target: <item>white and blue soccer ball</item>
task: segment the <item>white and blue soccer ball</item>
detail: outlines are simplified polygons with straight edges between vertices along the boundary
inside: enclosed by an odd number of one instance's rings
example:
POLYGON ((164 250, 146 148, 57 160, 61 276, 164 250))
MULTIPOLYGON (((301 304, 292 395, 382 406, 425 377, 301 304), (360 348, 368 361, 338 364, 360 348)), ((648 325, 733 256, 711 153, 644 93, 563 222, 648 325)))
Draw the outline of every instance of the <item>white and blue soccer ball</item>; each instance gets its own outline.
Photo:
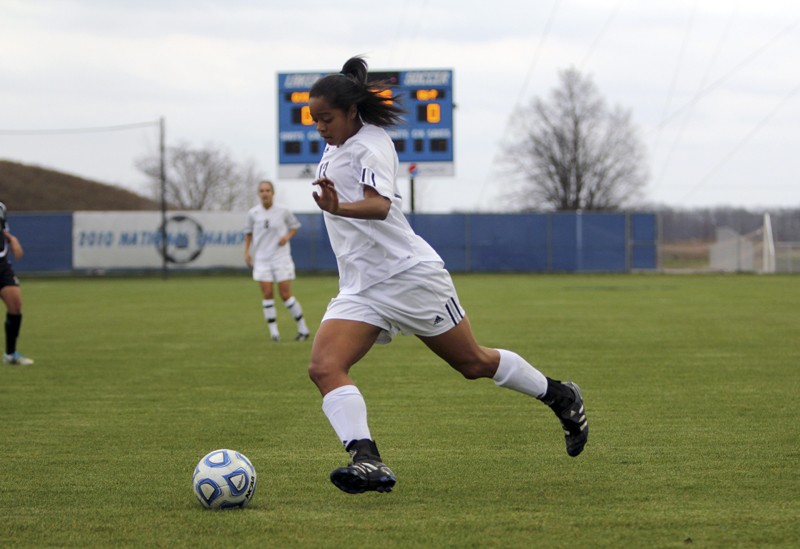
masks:
POLYGON ((239 452, 228 449, 219 449, 209 453, 200 460, 194 471, 192 484, 194 492, 197 498, 204 507, 215 509, 241 508, 247 505, 255 493, 257 482, 256 472, 250 460, 239 452))

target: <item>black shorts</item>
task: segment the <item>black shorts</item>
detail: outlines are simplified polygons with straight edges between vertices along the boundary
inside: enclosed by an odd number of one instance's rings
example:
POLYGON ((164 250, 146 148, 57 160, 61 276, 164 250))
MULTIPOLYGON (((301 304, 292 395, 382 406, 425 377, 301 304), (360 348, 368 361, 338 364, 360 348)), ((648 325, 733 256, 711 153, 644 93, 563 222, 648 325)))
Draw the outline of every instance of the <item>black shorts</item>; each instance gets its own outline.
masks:
POLYGON ((11 265, 6 261, 0 261, 0 289, 1 289, 7 286, 19 286, 19 281, 16 276, 11 265))

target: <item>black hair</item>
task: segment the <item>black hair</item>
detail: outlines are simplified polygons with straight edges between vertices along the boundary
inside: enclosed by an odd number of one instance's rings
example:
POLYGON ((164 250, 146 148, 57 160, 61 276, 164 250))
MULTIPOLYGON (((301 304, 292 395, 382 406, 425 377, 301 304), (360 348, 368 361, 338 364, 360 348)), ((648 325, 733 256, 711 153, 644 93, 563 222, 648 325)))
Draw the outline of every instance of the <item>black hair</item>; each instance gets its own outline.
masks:
POLYGON ((367 123, 382 127, 392 126, 401 122, 404 109, 397 103, 398 97, 394 96, 389 100, 380 94, 386 90, 391 90, 391 85, 386 82, 378 81, 372 82, 368 81, 368 65, 362 56, 355 56, 345 62, 340 73, 328 75, 317 80, 312 86, 309 93, 310 97, 323 97, 329 101, 333 107, 347 112, 353 104, 355 105, 362 120, 367 123))

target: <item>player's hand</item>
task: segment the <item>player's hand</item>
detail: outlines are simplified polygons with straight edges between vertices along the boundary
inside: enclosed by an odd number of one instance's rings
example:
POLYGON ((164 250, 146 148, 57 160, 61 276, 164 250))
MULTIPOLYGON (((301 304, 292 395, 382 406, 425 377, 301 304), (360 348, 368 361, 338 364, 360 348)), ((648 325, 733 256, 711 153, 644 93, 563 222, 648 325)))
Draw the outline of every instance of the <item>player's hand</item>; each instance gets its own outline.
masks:
POLYGON ((320 192, 314 191, 312 195, 319 208, 332 214, 336 214, 339 208, 339 200, 337 191, 335 189, 334 182, 326 177, 322 177, 312 182, 312 185, 316 185, 320 187, 320 192))
POLYGON ((245 252, 245 256, 244 258, 247 266, 252 268, 253 264, 252 263, 252 259, 251 255, 248 250, 248 252, 245 252))

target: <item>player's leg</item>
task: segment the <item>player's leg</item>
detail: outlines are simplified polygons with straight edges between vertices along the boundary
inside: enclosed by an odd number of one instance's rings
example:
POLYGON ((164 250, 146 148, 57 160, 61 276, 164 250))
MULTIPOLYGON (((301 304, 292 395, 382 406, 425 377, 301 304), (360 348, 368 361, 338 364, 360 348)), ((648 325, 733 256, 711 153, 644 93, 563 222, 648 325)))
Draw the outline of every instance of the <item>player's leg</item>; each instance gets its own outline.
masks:
POLYGON ((382 328, 363 322, 339 319, 324 319, 314 339, 309 367, 309 375, 323 396, 322 408, 331 425, 351 457, 351 461, 347 466, 338 468, 331 472, 331 481, 340 489, 349 493, 361 493, 365 491, 390 492, 396 481, 394 474, 382 461, 375 442, 372 438, 367 421, 367 408, 363 397, 349 375, 350 368, 368 352, 379 336, 382 328))
POLYGON ((280 340, 280 335, 277 320, 277 316, 275 304, 273 284, 272 280, 264 280, 268 277, 265 275, 258 280, 262 296, 262 306, 263 314, 269 328, 271 339, 276 342, 280 340))
POLYGON ((304 341, 309 338, 310 332, 304 318, 303 310, 301 305, 295 296, 293 296, 291 286, 291 280, 286 279, 278 282, 278 288, 280 296, 289 312, 295 320, 297 324, 298 333, 295 339, 299 341, 304 341))
POLYGON ((6 305, 6 316, 4 325, 5 335, 5 352, 2 359, 5 363, 17 365, 28 365, 33 364, 33 360, 22 356, 17 350, 17 341, 21 330, 22 318, 22 298, 21 291, 18 285, 14 284, 6 284, 0 290, 0 297, 6 305))
POLYGON ((493 379, 496 385, 517 391, 537 398, 549 406, 558 417, 564 429, 568 455, 575 457, 581 453, 588 438, 588 426, 580 390, 574 383, 568 382, 564 383, 548 378, 518 354, 508 350, 487 348, 478 344, 472 332, 468 318, 464 317, 455 327, 440 335, 420 338, 430 349, 468 379, 489 378, 493 379))

